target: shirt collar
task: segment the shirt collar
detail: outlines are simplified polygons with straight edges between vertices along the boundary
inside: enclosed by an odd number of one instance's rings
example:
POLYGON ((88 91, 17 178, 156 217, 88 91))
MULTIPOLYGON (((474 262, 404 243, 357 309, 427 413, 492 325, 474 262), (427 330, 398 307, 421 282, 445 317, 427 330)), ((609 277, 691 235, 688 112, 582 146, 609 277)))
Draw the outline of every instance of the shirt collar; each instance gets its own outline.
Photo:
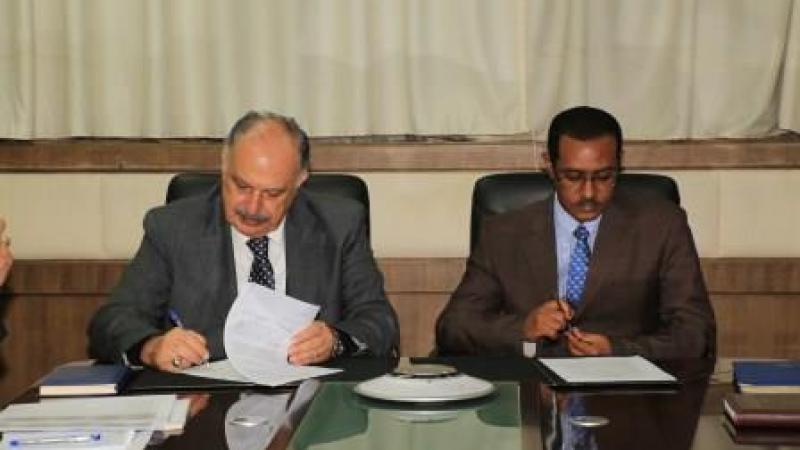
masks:
MULTIPOLYGON (((554 207, 554 224, 556 228, 566 231, 571 236, 574 231, 581 223, 568 213, 561 204, 556 193, 553 197, 554 207)), ((602 214, 597 217, 589 221, 582 223, 587 229, 592 237, 596 236, 599 224, 603 216, 602 214)))
MULTIPOLYGON (((285 216, 276 229, 266 234, 272 246, 274 244, 283 247, 285 239, 284 227, 285 223, 285 216)), ((234 240, 239 244, 246 245, 247 241, 252 238, 243 234, 233 226, 231 226, 231 232, 234 240)))

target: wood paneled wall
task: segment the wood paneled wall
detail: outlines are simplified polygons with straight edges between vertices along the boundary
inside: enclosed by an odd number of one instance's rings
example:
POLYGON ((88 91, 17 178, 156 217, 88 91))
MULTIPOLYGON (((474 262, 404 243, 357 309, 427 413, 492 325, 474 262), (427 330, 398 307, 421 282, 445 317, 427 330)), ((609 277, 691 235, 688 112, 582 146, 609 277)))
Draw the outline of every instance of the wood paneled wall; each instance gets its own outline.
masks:
MULTIPOLYGON (((463 170, 496 171, 539 170, 541 161, 539 156, 544 149, 544 143, 523 138, 499 136, 479 138, 457 136, 451 137, 421 137, 417 140, 381 141, 380 137, 312 139, 311 166, 314 171, 342 172, 361 171, 440 171, 463 170)), ((30 141, 0 140, 0 172, 156 172, 211 171, 219 169, 221 140, 217 139, 63 139, 30 141)), ((792 133, 765 139, 717 139, 670 141, 629 141, 625 143, 624 166, 630 170, 711 169, 781 169, 800 168, 800 136, 792 133)))
MULTIPOLYGON (((124 261, 42 261, 17 261, 7 284, 9 294, 4 318, 9 334, 0 347, 0 401, 5 403, 56 365, 72 360, 86 358, 86 326, 93 313, 109 294, 125 265, 124 261)), ((718 321, 718 347, 720 356, 787 357, 800 358, 800 328, 796 325, 800 314, 800 258, 749 258, 745 259, 704 259, 703 266, 718 321)), ((401 330, 401 354, 413 356, 429 354, 433 346, 433 327, 436 319, 462 275, 465 262, 464 258, 388 258, 378 261, 384 273, 387 293, 400 318, 401 330)))

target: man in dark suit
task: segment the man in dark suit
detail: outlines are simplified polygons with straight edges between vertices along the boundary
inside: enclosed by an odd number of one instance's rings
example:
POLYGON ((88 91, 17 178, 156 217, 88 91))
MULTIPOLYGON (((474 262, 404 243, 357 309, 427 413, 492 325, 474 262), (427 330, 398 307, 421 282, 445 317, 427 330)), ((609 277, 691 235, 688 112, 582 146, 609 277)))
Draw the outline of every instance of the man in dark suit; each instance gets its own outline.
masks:
POLYGON ((342 354, 389 355, 396 347, 398 331, 396 316, 384 294, 382 278, 370 249, 363 206, 354 201, 309 193, 301 187, 308 175, 309 147, 305 134, 291 118, 271 113, 250 112, 234 124, 223 149, 220 186, 201 196, 187 198, 149 211, 144 220, 145 233, 141 246, 106 305, 97 312, 89 327, 90 355, 108 361, 128 360, 172 372, 225 355, 222 341, 225 319, 234 299, 247 282, 254 282, 321 307, 318 319, 294 336, 288 350, 289 361, 297 365, 319 363, 342 354), (173 326, 168 319, 173 310, 181 318, 181 326, 173 326))
POLYGON ((545 166, 555 188, 555 197, 486 220, 479 242, 469 258, 463 278, 437 322, 437 349, 442 353, 569 355, 619 355, 638 354, 654 358, 713 356, 715 349, 715 323, 685 211, 668 201, 637 194, 614 193, 622 155, 622 132, 615 118, 603 110, 580 106, 558 114, 550 125, 545 166))

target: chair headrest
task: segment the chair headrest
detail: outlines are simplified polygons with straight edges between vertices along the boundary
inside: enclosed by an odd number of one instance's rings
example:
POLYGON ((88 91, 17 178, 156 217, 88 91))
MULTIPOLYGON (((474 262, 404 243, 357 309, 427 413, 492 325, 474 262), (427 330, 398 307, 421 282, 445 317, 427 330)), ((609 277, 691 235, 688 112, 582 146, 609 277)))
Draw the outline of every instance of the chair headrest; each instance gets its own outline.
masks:
MULTIPOLYGON (((553 186, 548 176, 542 172, 516 172, 486 175, 475 182, 472 199, 470 242, 470 249, 474 248, 479 238, 482 221, 490 216, 518 209, 522 207, 548 198, 553 192, 553 186)), ((644 192, 681 204, 677 185, 672 178, 664 175, 623 173, 618 176, 616 190, 644 192)))
MULTIPOLYGON (((357 201, 363 205, 367 213, 366 218, 367 233, 369 237, 370 224, 369 211, 370 205, 367 185, 362 179, 354 175, 346 174, 312 173, 301 188, 311 192, 347 198, 357 201)), ((170 180, 167 190, 166 203, 191 196, 204 194, 216 186, 220 180, 219 172, 210 173, 186 172, 177 174, 170 180)))

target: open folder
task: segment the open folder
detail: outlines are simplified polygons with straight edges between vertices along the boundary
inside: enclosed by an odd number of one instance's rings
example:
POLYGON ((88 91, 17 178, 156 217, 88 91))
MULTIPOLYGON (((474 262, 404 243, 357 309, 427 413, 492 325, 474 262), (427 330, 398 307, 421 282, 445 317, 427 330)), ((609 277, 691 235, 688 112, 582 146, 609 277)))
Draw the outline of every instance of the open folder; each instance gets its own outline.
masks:
POLYGON ((580 357, 558 358, 537 358, 536 361, 539 366, 540 372, 547 384, 553 387, 611 387, 615 386, 632 387, 674 387, 678 385, 678 380, 673 376, 641 356, 627 356, 625 357, 580 357))

